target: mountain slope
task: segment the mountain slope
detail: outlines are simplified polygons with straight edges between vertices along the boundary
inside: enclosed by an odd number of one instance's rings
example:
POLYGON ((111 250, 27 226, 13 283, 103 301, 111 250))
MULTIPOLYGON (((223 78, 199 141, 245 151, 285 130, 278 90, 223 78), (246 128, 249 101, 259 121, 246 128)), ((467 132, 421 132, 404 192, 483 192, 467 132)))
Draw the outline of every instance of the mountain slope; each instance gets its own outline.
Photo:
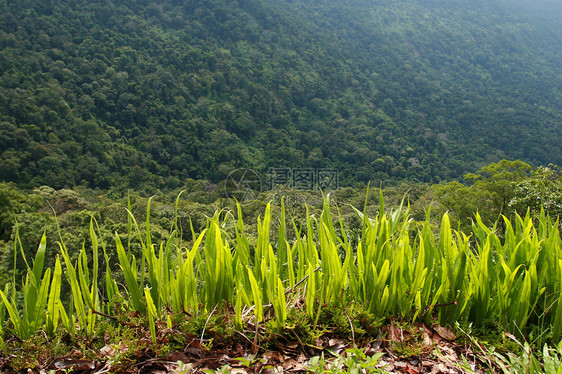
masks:
POLYGON ((151 1, 24 1, 0 0, 0 60, 0 177, 28 187, 44 184, 59 187, 82 184, 102 189, 137 185, 150 191, 181 186, 186 178, 224 179, 233 168, 246 167, 264 171, 271 167, 338 168, 342 185, 373 180, 376 184, 405 178, 433 182, 457 177, 479 165, 502 158, 519 158, 535 164, 562 163, 561 140, 562 31, 555 21, 542 13, 498 0, 441 2, 436 0, 382 1, 275 1, 269 0, 151 1))

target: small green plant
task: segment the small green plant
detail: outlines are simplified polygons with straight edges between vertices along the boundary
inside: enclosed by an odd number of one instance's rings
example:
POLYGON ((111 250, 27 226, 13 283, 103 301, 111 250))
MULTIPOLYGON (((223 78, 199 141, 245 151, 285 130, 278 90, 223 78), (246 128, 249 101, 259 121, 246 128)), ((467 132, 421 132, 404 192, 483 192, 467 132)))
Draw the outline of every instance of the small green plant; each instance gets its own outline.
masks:
POLYGON ((220 368, 215 370, 211 369, 203 369, 202 371, 203 373, 212 374, 227 374, 231 373, 232 369, 229 364, 225 365, 224 365, 220 368))
POLYGON ((516 337, 510 337, 514 340, 521 346, 522 354, 517 355, 510 352, 505 355, 494 353, 497 365, 501 368, 504 374, 519 373, 532 374, 537 373, 554 374, 558 374, 562 373, 562 343, 555 347, 549 347, 546 343, 543 347, 542 352, 542 357, 531 346, 528 342, 521 343, 514 338, 516 337), (543 366, 540 364, 542 358, 543 366))
MULTIPOLYGON (((9 285, 6 286, 4 291, 0 290, 0 296, 4 306, 7 311, 15 331, 22 339, 26 339, 39 330, 43 329, 46 322, 46 331, 50 336, 57 329, 59 318, 59 313, 64 313, 60 299, 61 277, 62 271, 60 262, 57 256, 52 279, 51 278, 51 269, 47 268, 43 275, 43 270, 46 247, 46 237, 43 233, 33 264, 33 269, 29 266, 19 239, 19 235, 16 230, 16 243, 19 243, 20 251, 27 267, 27 273, 22 286, 23 305, 18 303, 19 296, 17 292, 15 282, 12 286, 11 298, 9 294, 9 285)), ((14 275, 16 268, 14 260, 14 275)))
POLYGON ((346 350, 344 354, 330 353, 335 357, 332 359, 326 359, 323 352, 320 356, 315 356, 310 359, 307 371, 314 373, 332 373, 336 374, 345 373, 351 374, 368 373, 384 373, 383 367, 378 367, 378 362, 384 353, 380 352, 369 357, 360 349, 355 346, 346 350))
POLYGON ((562 342, 555 348, 550 348, 545 344, 543 348, 543 357, 542 357, 544 365, 544 372, 547 374, 562 374, 562 342))
POLYGON ((326 372, 327 362, 324 355, 323 351, 320 356, 315 356, 310 359, 307 367, 307 371, 316 374, 322 374, 326 372))
POLYGON ((495 352, 493 354, 495 358, 495 363, 500 367, 504 374, 518 374, 522 373, 529 374, 542 373, 543 371, 537 356, 533 352, 529 344, 525 342, 523 346, 523 352, 520 356, 509 352, 506 356, 495 352))

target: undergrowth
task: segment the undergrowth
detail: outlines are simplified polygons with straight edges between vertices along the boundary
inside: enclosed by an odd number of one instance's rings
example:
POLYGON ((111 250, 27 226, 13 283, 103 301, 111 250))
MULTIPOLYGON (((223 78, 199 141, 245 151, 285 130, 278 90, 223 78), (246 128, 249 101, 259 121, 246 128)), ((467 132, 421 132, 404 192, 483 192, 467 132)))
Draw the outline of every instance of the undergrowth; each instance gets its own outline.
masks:
MULTIPOLYGON (((494 227, 486 227, 477 214, 471 236, 452 229, 447 214, 443 215, 438 235, 428 221, 418 225, 417 234, 412 238, 408 205, 387 213, 382 196, 379 213, 371 218, 366 211, 355 210, 361 225, 359 238, 349 238, 342 219, 335 213, 327 197, 320 217, 308 215, 303 226, 290 221, 282 205, 279 217, 272 217, 269 203, 257 224, 257 239, 252 246, 246 234, 240 205, 236 212, 218 211, 200 234, 192 232, 193 242, 182 243, 178 221, 178 197, 173 220, 167 238, 155 244, 151 234, 149 199, 144 223, 140 225, 130 211, 126 240, 115 234, 118 264, 112 264, 94 218, 90 222, 90 243, 83 245, 76 260, 71 260, 70 252, 78 249, 66 247, 59 229, 58 257, 53 268, 43 266, 47 243, 44 236, 31 263, 16 239, 16 248, 27 268, 27 276, 20 282, 14 278, 0 293, 1 347, 5 360, 13 370, 32 367, 64 354, 63 346, 86 358, 99 355, 100 349, 121 340, 127 346, 112 356, 126 361, 149 355, 164 356, 197 341, 197 349, 222 348, 237 343, 254 353, 296 338, 303 349, 316 345, 322 336, 346 336, 354 342, 378 336, 382 324, 390 318, 406 325, 400 330, 418 340, 416 324, 472 324, 475 334, 486 336, 498 349, 496 357, 515 348, 504 339, 507 332, 517 342, 533 335, 532 347, 556 346, 562 337, 562 247, 558 223, 543 215, 536 224, 529 216, 505 219, 501 237, 494 227), (270 230, 272 219, 279 220, 276 238, 270 230)), ((393 348, 403 356, 414 356, 423 353, 420 347, 402 338, 393 348)), ((547 359, 550 350, 545 348, 541 355, 547 359)))

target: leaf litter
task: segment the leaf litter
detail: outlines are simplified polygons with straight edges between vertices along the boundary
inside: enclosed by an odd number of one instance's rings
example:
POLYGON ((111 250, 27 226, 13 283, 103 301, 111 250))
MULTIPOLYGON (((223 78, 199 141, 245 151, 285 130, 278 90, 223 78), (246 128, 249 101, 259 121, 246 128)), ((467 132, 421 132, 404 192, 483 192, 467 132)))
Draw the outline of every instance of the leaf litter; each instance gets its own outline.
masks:
POLYGON ((471 345, 461 344, 453 329, 439 325, 431 326, 421 323, 400 325, 394 321, 390 321, 380 329, 376 337, 364 338, 358 342, 328 333, 317 338, 313 344, 304 344, 298 340, 280 340, 266 348, 260 347, 257 354, 252 354, 252 344, 246 339, 241 338, 231 344, 217 342, 216 347, 211 347, 208 341, 202 340, 194 335, 186 334, 189 338, 183 349, 163 355, 156 353, 149 339, 141 338, 143 348, 137 347, 135 352, 124 342, 107 344, 98 350, 95 358, 87 359, 76 349, 71 355, 53 358, 26 370, 14 371, 4 356, 0 364, 1 373, 63 373, 86 374, 121 373, 133 374, 156 373, 209 373, 213 372, 237 374, 246 373, 295 373, 322 372, 335 368, 337 360, 347 359, 348 364, 358 352, 366 359, 378 357, 371 369, 359 369, 358 373, 376 372, 417 374, 424 373, 472 373, 499 372, 498 368, 491 366, 482 352, 474 351, 471 345), (325 367, 319 371, 312 371, 319 356, 325 357, 325 367), (119 361, 119 357, 127 355, 127 359, 119 361))

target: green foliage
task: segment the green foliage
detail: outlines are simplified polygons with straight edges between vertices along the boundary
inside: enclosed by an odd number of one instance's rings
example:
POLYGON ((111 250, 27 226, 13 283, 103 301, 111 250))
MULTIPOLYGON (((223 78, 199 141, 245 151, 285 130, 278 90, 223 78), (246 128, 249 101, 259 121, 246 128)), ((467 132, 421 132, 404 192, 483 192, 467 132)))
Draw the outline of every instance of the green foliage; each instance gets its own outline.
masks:
POLYGON ((525 212, 528 208, 534 217, 538 217, 544 212, 554 218, 562 216, 562 172, 559 166, 553 165, 546 167, 539 167, 533 171, 530 177, 518 182, 515 186, 514 196, 508 205, 520 212, 525 212))
MULTIPOLYGON (((461 321, 482 329, 493 319, 499 329, 520 337, 529 336, 538 345, 562 340, 562 242, 557 222, 542 214, 536 222, 529 216, 514 215, 514 222, 504 217, 504 230, 500 236, 476 215, 472 238, 452 229, 448 214, 442 215, 439 230, 435 234, 429 218, 418 227, 415 237, 411 237, 409 209, 403 202, 396 208, 388 207, 379 191, 379 211, 372 216, 365 205, 363 211, 354 210, 361 224, 356 246, 352 246, 340 213, 335 216, 329 197, 324 198, 322 211, 309 210, 305 216, 302 231, 295 223, 290 240, 288 227, 280 225, 276 235, 271 231, 276 217, 273 204, 266 204, 262 217, 257 218, 255 244, 251 245, 240 205, 236 205, 236 214, 220 210, 207 220, 206 228, 186 246, 181 243, 177 230, 181 203, 179 197, 172 212, 170 231, 158 239, 150 216, 162 207, 148 198, 144 211, 146 224, 142 230, 131 212, 131 229, 127 243, 115 234, 118 263, 111 262, 96 219, 90 219, 88 244, 73 258, 60 233, 58 247, 63 263, 56 257, 54 267, 45 267, 47 253, 52 251, 44 234, 31 266, 21 246, 16 247, 27 271, 19 289, 15 282, 0 293, 5 317, 1 332, 10 331, 22 339, 32 338, 39 329, 52 336, 61 330, 69 331, 72 339, 94 339, 102 315, 119 325, 143 327, 154 344, 185 315, 193 315, 191 331, 210 336, 235 334, 234 329, 255 328, 255 343, 264 338, 258 331, 259 325, 273 326, 274 336, 295 333, 304 327, 310 330, 302 339, 313 339, 314 331, 329 329, 342 334, 375 336, 382 320, 392 316, 411 321, 436 321, 443 325, 461 321), (99 265, 102 246, 107 276, 102 279, 99 265), (60 290, 69 287, 71 297, 66 300, 60 290), (279 252, 278 243, 286 246, 279 252), (100 296, 109 295, 109 302, 100 296), (138 256, 132 252, 138 247, 138 256)), ((364 365, 359 352, 348 352, 340 369, 364 365)), ((545 362, 556 362, 558 356, 547 349, 545 362)), ((134 203, 129 200, 129 211, 135 211, 134 203)), ((284 216, 285 208, 280 206, 279 215, 284 216)))
POLYGON ((540 373, 542 372, 556 374, 561 370, 553 369, 551 365, 550 349, 545 345, 545 358, 547 363, 544 371, 535 353, 527 342, 524 343, 522 355, 516 355, 510 352, 505 358, 502 354, 494 354, 495 361, 501 369, 504 374, 521 373, 529 374, 540 373))
POLYGON ((411 0, 406 3, 329 0, 318 4, 305 1, 214 1, 191 3, 164 0, 159 3, 109 0, 101 3, 82 0, 45 4, 30 0, 0 2, 0 178, 26 188, 48 185, 58 190, 78 186, 123 192, 131 186, 149 194, 179 189, 190 179, 207 179, 216 184, 235 168, 247 167, 265 172, 271 167, 338 168, 340 185, 392 184, 405 179, 430 183, 457 178, 487 162, 507 157, 535 164, 561 163, 557 127, 562 117, 559 102, 560 60, 558 7, 552 7, 553 18, 545 18, 536 10, 482 2, 441 3, 411 0))
MULTIPOLYGON (((497 163, 493 163, 480 169, 476 174, 472 173, 465 174, 465 180, 471 185, 466 185, 456 182, 431 186, 440 204, 444 206, 447 211, 451 213, 463 231, 470 232, 473 217, 478 212, 483 222, 487 225, 503 224, 502 215, 510 217, 514 212, 510 203, 515 197, 516 184, 527 179, 531 170, 531 166, 519 160, 515 161, 502 160, 497 163)), ((525 211, 518 212, 524 215, 525 211)))
MULTIPOLYGON (((443 215, 439 234, 435 237, 427 220, 413 242, 410 237, 408 209, 401 205, 395 210, 385 209, 381 196, 380 212, 373 218, 364 212, 356 211, 362 222, 361 239, 353 249, 345 236, 340 238, 336 232, 328 198, 318 219, 311 215, 306 216, 307 231, 304 237, 298 234, 288 254, 288 272, 280 271, 279 260, 270 242, 271 206, 267 205, 263 219, 258 219, 258 234, 253 259, 245 253, 244 224, 240 216, 237 223, 241 251, 231 250, 226 230, 229 214, 223 220, 219 211, 209 220, 207 227, 189 249, 175 245, 176 235, 173 229, 157 248, 151 237, 149 207, 144 237, 133 219, 143 254, 139 257, 126 250, 117 234, 115 238, 120 270, 117 276, 124 276, 126 290, 118 291, 115 283, 105 278, 106 294, 113 295, 121 292, 132 309, 149 316, 152 338, 156 339, 155 321, 166 309, 176 312, 199 312, 200 304, 208 312, 219 307, 235 306, 238 326, 243 325, 242 308, 253 306, 257 323, 267 318, 264 305, 271 305, 280 331, 285 326, 292 297, 301 295, 308 317, 317 323, 323 305, 361 305, 376 318, 394 315, 414 320, 436 316, 442 324, 466 319, 482 325, 484 316, 497 319, 502 327, 513 334, 525 331, 527 324, 550 327, 547 331, 554 340, 562 339, 562 325, 557 312, 562 304, 560 297, 562 273, 562 246, 557 224, 542 216, 537 231, 531 218, 516 215, 514 224, 504 218, 505 230, 502 240, 477 217, 474 225, 475 245, 471 248, 468 236, 451 229, 448 214, 443 215), (286 290, 291 272, 298 274, 299 283, 286 290)), ((90 224, 91 263, 84 247, 74 262, 63 240, 59 244, 72 297, 70 309, 60 298, 62 268, 57 258, 52 284, 50 267, 41 280, 47 240, 43 237, 32 268, 27 264, 28 273, 23 286, 24 298, 23 315, 19 314, 16 294, 1 296, 16 331, 25 338, 46 323, 48 331, 55 331, 60 317, 65 327, 74 319, 91 335, 94 331, 96 312, 106 309, 99 297, 98 237, 93 219, 90 224), (42 317, 46 309, 47 321, 42 317), (66 310, 74 314, 66 317, 66 310)), ((282 242, 287 242, 286 232, 281 229, 282 242)))
POLYGON ((61 272, 61 266, 57 256, 53 277, 51 282, 51 268, 47 268, 43 274, 43 271, 46 247, 46 239, 44 234, 35 256, 32 269, 28 264, 25 255, 22 250, 23 258, 27 267, 27 274, 21 289, 23 296, 23 305, 19 304, 19 294, 18 296, 15 283, 10 291, 8 285, 3 292, 0 289, 0 296, 9 316, 16 334, 23 339, 27 339, 38 330, 42 329, 46 322, 46 332, 52 335, 56 329, 58 323, 59 313, 62 306, 60 302, 61 272))
POLYGON ((326 360, 322 352, 322 355, 311 358, 309 367, 307 368, 307 372, 316 373, 341 373, 356 374, 365 372, 374 373, 384 373, 384 366, 378 367, 378 361, 382 358, 383 353, 379 352, 369 358, 361 349, 354 347, 345 350, 344 354, 331 353, 336 357, 332 360, 326 360))

